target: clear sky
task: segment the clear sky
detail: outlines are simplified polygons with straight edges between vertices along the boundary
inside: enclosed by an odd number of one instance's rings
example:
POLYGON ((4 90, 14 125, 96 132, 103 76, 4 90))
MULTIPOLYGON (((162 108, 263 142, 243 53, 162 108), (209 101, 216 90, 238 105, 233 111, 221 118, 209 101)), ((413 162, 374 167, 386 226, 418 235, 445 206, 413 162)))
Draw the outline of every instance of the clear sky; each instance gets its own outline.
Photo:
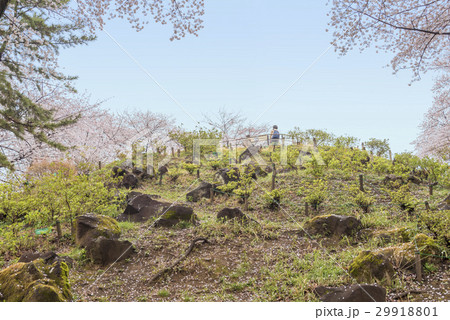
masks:
MULTIPOLYGON (((250 119, 254 119, 291 85, 330 44, 332 35, 326 31, 328 22, 326 0, 314 1, 285 0, 281 1, 265 0, 205 0, 204 29, 200 31, 199 37, 189 36, 181 40, 170 42, 171 27, 151 22, 143 31, 137 32, 124 21, 110 21, 105 28, 171 95, 200 122, 204 113, 213 113, 223 106, 231 110, 239 110, 250 119)), ((358 48, 342 58, 331 48, 288 92, 261 117, 259 121, 278 125, 282 133, 294 127, 324 129, 337 134, 347 134, 366 140, 372 137, 389 139, 394 152, 414 149, 410 144, 418 134, 418 127, 424 114, 432 102, 432 76, 428 75, 409 86, 411 74, 407 71, 394 75, 388 64, 392 56, 371 50, 360 53, 358 48)), ((83 47, 67 49, 61 53, 61 64, 69 74, 78 75, 77 88, 91 94, 93 101, 106 100, 104 107, 117 111, 128 109, 148 110, 172 115, 187 128, 194 128, 195 122, 170 98, 103 32, 99 32, 97 41, 83 47)))

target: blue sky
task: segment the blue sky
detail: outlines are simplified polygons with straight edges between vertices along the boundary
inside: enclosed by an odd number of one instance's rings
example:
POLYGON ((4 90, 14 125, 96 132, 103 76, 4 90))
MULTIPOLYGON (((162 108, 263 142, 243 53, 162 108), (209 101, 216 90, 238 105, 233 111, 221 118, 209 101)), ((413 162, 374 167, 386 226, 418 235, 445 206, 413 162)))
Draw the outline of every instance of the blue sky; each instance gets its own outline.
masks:
MULTIPOLYGON (((169 41, 172 27, 151 23, 141 32, 137 32, 124 21, 117 20, 108 22, 106 30, 158 80, 199 122, 203 113, 213 113, 222 107, 232 110, 239 110, 250 119, 258 117, 331 43, 331 34, 326 32, 328 19, 326 1, 300 1, 232 0, 222 1, 206 0, 204 29, 200 31, 199 37, 190 36, 178 41, 169 41)), ((394 153, 413 149, 410 143, 419 134, 418 126, 424 114, 432 102, 432 76, 428 75, 409 86, 411 74, 407 71, 394 75, 388 65, 391 55, 368 50, 360 53, 358 49, 341 58, 332 48, 268 111, 261 117, 260 121, 278 125, 282 133, 294 127, 324 129, 337 134, 347 134, 366 140, 372 137, 389 139, 394 153)), ((61 64, 69 74, 78 75, 77 88, 91 94, 93 101, 106 100, 104 107, 117 111, 128 109, 148 110, 172 115, 187 128, 193 128, 196 124, 103 32, 99 32, 97 41, 83 47, 67 49, 61 53, 61 64)))

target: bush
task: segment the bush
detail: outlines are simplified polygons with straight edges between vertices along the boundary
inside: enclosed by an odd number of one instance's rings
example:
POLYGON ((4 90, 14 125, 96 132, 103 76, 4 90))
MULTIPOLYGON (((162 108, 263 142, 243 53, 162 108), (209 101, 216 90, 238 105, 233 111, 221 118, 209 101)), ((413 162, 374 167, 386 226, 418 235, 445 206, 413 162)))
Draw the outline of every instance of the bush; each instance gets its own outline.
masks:
POLYGON ((323 203, 328 196, 328 185, 326 181, 321 179, 312 181, 314 182, 307 184, 308 185, 299 189, 299 195, 305 196, 305 201, 311 205, 315 209, 313 210, 318 210, 319 206, 323 203))
POLYGON ((418 203, 417 199, 412 196, 409 189, 409 184, 408 184, 400 186, 397 190, 392 191, 388 191, 390 194, 391 198, 393 202, 399 205, 402 210, 406 210, 410 213, 414 211, 418 203))
POLYGON ((419 222, 421 226, 427 228, 440 243, 450 248, 450 210, 436 211, 427 210, 420 213, 418 217, 419 217, 419 222))
POLYGON ((278 189, 275 189, 270 192, 266 192, 264 195, 263 199, 266 207, 270 209, 273 209, 278 208, 279 204, 280 204, 283 192, 284 191, 282 191, 278 189))
POLYGON ((189 163, 183 163, 182 166, 182 168, 188 171, 188 173, 192 175, 199 167, 200 166, 195 164, 189 163))
POLYGON ((374 204, 375 200, 372 196, 368 195, 365 193, 361 191, 359 191, 353 198, 355 203, 366 213, 370 212, 369 211, 369 207, 374 204))

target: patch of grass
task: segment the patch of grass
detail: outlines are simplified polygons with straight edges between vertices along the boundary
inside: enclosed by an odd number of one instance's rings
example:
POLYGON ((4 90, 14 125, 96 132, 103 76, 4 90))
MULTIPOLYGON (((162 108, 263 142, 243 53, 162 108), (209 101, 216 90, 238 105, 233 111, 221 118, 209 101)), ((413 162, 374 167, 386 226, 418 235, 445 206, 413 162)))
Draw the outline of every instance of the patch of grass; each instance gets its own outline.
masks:
POLYGON ((166 289, 164 289, 160 290, 157 294, 158 296, 162 298, 166 298, 170 296, 170 292, 166 289))

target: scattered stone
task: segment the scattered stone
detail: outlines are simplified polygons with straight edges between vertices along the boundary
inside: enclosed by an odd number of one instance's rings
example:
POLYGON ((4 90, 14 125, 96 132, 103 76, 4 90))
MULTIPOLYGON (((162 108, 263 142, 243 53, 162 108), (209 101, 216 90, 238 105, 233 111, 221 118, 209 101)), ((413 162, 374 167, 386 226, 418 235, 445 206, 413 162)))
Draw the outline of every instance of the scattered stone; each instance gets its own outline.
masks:
POLYGON ((99 215, 89 213, 84 215, 77 217, 75 222, 76 228, 76 244, 82 247, 84 247, 90 242, 101 236, 105 237, 109 239, 116 239, 120 237, 121 231, 119 226, 116 220, 112 218, 107 216, 99 215))
POLYGON ((223 221, 235 219, 242 221, 247 221, 248 217, 238 208, 225 208, 218 212, 217 217, 218 220, 223 220, 223 221))
POLYGON ((186 194, 186 197, 187 201, 196 202, 200 201, 201 198, 205 198, 209 199, 210 197, 210 189, 214 187, 212 184, 205 182, 202 181, 200 185, 195 189, 186 194))
POLYGON ((95 264, 99 264, 105 266, 115 262, 124 260, 130 257, 135 251, 135 250, 131 242, 114 239, 109 239, 101 236, 94 240, 90 242, 86 247, 86 251, 87 257, 91 259, 95 264))
POLYGON ((1 299, 7 302, 63 302, 72 300, 72 294, 70 289, 70 285, 68 280, 69 268, 65 262, 57 261, 50 265, 46 264, 41 258, 32 262, 26 263, 20 262, 12 265, 0 272, 0 291, 1 299))
POLYGON ((124 176, 122 181, 121 182, 121 186, 128 189, 133 189, 137 187, 139 183, 139 181, 137 177, 133 174, 131 173, 129 173, 124 176))
POLYGON ((360 283, 371 283, 375 281, 382 283, 390 283, 392 278, 394 275, 394 269, 392 264, 386 256, 380 253, 376 253, 371 251, 362 251, 352 262, 349 267, 349 274, 360 283))
POLYGON ((74 261, 73 259, 67 256, 60 256, 55 253, 55 252, 49 251, 51 252, 38 253, 40 252, 29 252, 25 253, 20 257, 18 262, 22 262, 26 263, 41 259, 43 260, 45 264, 49 264, 50 265, 56 262, 64 262, 71 268, 73 267, 74 261))
POLYGON ((319 296, 321 301, 326 302, 386 302, 386 290, 378 285, 356 284, 355 285, 338 287, 328 287, 320 286, 314 289, 314 293, 319 296))
POLYGON ((309 234, 316 235, 318 234, 330 237, 335 236, 339 237, 345 235, 350 236, 355 234, 361 229, 362 225, 360 220, 356 218, 351 216, 331 215, 327 215, 323 216, 318 216, 306 222, 304 226, 305 229, 309 234))

